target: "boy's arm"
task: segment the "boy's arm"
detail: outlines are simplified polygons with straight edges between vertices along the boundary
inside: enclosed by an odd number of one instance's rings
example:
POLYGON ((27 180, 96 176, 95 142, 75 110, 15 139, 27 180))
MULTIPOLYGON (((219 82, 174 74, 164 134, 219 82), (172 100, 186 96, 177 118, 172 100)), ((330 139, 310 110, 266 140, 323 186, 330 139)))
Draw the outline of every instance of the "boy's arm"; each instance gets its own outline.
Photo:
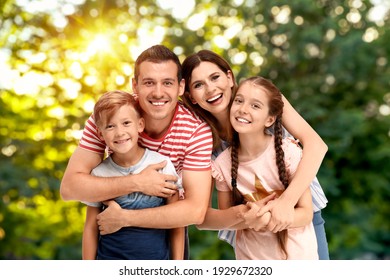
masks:
POLYGON ((86 214, 86 218, 84 228, 82 240, 82 260, 95 260, 97 255, 98 241, 98 226, 96 220, 96 216, 100 213, 100 209, 96 207, 87 206, 86 214))
POLYGON ((125 226, 132 226, 150 228, 172 228, 183 227, 194 224, 202 224, 208 207, 210 196, 211 174, 211 170, 201 171, 192 171, 184 170, 182 175, 185 192, 185 199, 177 202, 159 207, 137 210, 133 210, 121 209, 114 201, 110 201, 107 208, 97 216, 99 228, 101 234, 106 234, 114 232, 125 226))
POLYGON ((165 166, 165 162, 157 164, 151 165, 138 174, 134 175, 115 177, 99 177, 90 175, 90 172, 102 161, 103 155, 95 153, 79 147, 77 147, 69 161, 62 180, 60 188, 61 195, 64 200, 74 200, 94 202, 107 200, 118 196, 134 192, 139 191, 149 195, 153 195, 163 197, 171 196, 176 190, 176 186, 168 181, 177 181, 176 177, 172 175, 162 174, 157 171, 165 166))

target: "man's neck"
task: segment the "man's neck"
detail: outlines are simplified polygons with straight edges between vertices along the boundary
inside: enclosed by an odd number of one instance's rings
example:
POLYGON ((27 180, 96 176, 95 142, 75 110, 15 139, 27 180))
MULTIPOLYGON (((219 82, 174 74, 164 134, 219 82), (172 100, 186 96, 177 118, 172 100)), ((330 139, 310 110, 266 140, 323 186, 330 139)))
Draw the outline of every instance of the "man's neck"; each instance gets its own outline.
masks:
POLYGON ((150 137, 154 139, 159 139, 163 137, 167 132, 172 122, 174 116, 174 112, 173 111, 172 117, 168 118, 160 119, 162 120, 151 119, 145 118, 145 127, 144 132, 150 137))

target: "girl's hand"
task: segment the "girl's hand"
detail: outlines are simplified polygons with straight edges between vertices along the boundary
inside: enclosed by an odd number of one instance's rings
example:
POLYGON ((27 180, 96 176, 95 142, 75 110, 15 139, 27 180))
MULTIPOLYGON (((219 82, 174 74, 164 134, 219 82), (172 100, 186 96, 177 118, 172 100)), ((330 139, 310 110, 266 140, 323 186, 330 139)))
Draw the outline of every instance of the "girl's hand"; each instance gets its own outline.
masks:
POLYGON ((271 216, 271 212, 264 213, 260 216, 258 214, 261 209, 267 205, 271 200, 275 199, 276 195, 277 194, 273 193, 268 196, 258 201, 254 202, 250 202, 246 203, 248 211, 244 214, 242 216, 246 225, 251 229, 258 231, 265 228, 268 224, 270 220, 271 216))
POLYGON ((248 226, 249 229, 254 229, 252 230, 259 231, 265 229, 270 221, 271 217, 271 213, 267 212, 261 216, 260 217, 257 215, 260 210, 260 207, 254 202, 249 202, 246 204, 249 210, 241 217, 244 219, 244 223, 248 226))

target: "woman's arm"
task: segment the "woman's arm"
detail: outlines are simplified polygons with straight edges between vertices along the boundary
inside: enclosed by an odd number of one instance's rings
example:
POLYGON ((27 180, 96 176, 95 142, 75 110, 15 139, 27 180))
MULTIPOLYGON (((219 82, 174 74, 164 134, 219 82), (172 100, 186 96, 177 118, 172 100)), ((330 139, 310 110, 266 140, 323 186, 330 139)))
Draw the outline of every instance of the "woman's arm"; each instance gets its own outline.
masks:
MULTIPOLYGON (((309 188, 305 190, 303 194, 299 199, 295 208, 294 209, 294 217, 293 221, 289 226, 288 228, 292 228, 301 227, 305 226, 312 222, 313 216, 312 200, 311 193, 310 189, 309 188)), ((270 225, 266 228, 275 233, 279 230, 277 230, 270 225)))
POLYGON ((290 226, 294 218, 294 208, 299 199, 315 177, 320 167, 328 148, 326 144, 316 132, 298 113, 291 105, 283 95, 284 108, 282 120, 284 127, 297 139, 303 144, 303 156, 291 181, 288 187, 278 199, 273 203, 268 206, 263 208, 258 214, 261 215, 270 210, 272 215, 270 225, 271 223, 278 232, 290 226))
POLYGON ((98 226, 96 220, 97 215, 100 213, 100 209, 96 207, 87 206, 86 217, 83 234, 82 241, 82 260, 95 260, 97 255, 98 239, 98 226))
POLYGON ((246 229, 248 228, 257 229, 261 224, 261 228, 269 223, 265 221, 270 217, 257 217, 256 214, 259 210, 259 209, 265 205, 271 200, 275 198, 275 195, 273 194, 259 201, 255 205, 249 207, 244 204, 232 206, 231 196, 231 192, 226 192, 218 191, 218 205, 219 209, 209 208, 206 215, 204 222, 196 227, 200 229, 215 230, 229 229, 233 230, 242 229, 246 229))
MULTIPOLYGON (((173 260, 182 260, 184 259, 185 239, 185 231, 184 227, 177 227, 179 228, 174 228, 169 230, 170 246, 170 259, 173 260)), ((169 198, 167 198, 167 204, 175 203, 179 200, 179 196, 178 191, 176 194, 169 198)))
POLYGON ((321 165, 328 148, 326 144, 317 133, 302 117, 292 106, 287 99, 283 95, 284 109, 282 118, 282 122, 285 128, 297 139, 303 144, 303 155, 294 176, 287 189, 281 196, 280 198, 290 205, 290 207, 294 207, 301 196, 315 177, 321 165))

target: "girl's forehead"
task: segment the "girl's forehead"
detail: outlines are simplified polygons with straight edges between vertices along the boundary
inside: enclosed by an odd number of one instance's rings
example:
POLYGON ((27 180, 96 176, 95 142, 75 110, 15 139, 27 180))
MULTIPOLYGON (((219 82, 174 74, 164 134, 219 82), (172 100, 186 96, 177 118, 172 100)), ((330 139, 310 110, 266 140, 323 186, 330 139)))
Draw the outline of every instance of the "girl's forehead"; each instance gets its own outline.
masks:
POLYGON ((237 94, 235 95, 252 96, 256 96, 260 97, 265 98, 267 97, 267 93, 265 89, 262 87, 249 82, 248 82, 241 84, 237 91, 237 94))

